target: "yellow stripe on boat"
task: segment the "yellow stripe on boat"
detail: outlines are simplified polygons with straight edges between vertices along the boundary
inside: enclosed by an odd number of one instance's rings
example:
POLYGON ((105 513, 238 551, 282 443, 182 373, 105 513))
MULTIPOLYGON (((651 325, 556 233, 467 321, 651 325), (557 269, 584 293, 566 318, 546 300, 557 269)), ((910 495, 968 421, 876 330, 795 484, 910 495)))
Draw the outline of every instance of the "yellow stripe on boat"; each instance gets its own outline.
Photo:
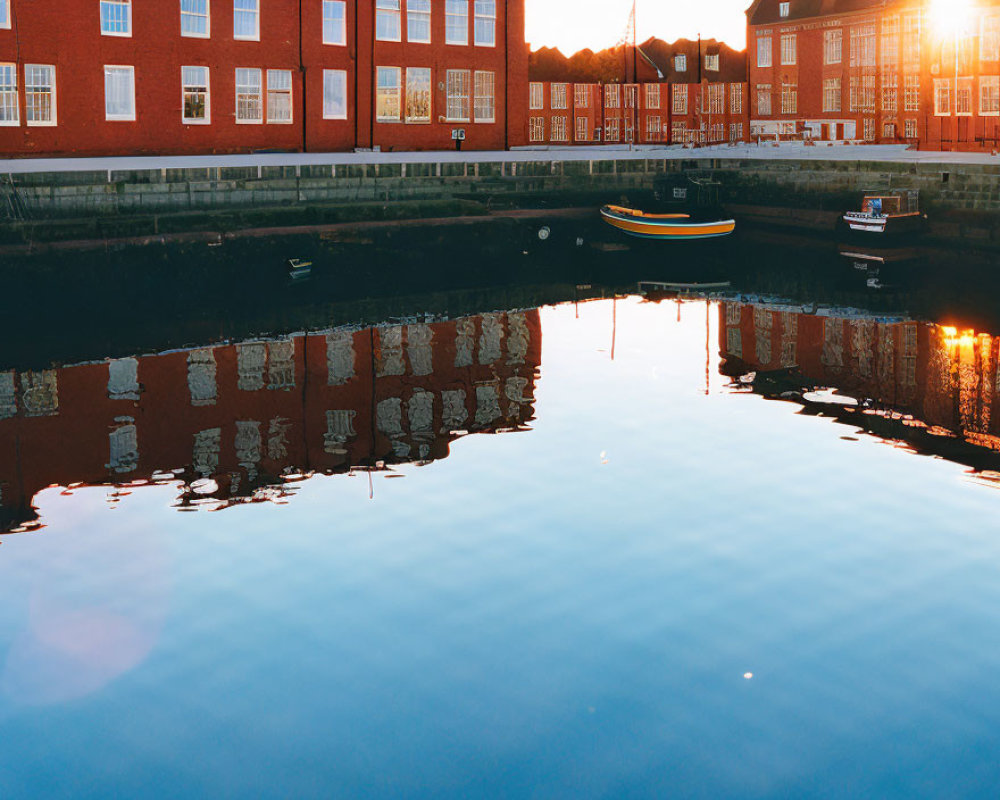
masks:
POLYGON ((735 229, 736 224, 734 220, 700 223, 677 223, 646 221, 641 218, 623 219, 616 215, 613 206, 602 210, 605 221, 618 229, 630 234, 645 237, 669 240, 674 239, 708 238, 724 236, 732 233, 735 229))

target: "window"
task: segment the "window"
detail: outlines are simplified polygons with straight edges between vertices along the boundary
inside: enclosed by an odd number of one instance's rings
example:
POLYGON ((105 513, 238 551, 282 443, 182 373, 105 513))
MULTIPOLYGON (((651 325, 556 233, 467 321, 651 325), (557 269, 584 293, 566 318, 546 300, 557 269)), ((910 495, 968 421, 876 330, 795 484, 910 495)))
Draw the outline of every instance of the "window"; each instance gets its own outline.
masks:
POLYGON ((564 83, 553 83, 551 86, 551 109, 566 109, 568 106, 568 85, 564 83))
POLYGON ((887 113, 894 114, 898 112, 898 78, 894 75, 883 77, 882 96, 882 111, 887 113))
POLYGON ((781 92, 781 113, 785 115, 797 114, 797 89, 796 85, 787 84, 783 84, 781 92))
POLYGON ((994 62, 1000 61, 1000 16, 994 15, 988 15, 982 17, 981 27, 980 50, 980 57, 981 61, 994 62))
POLYGON ((620 84, 610 84, 605 87, 605 107, 610 109, 615 108, 620 108, 621 104, 621 96, 620 92, 621 88, 620 84))
POLYGON ((661 134, 661 120, 660 116, 647 116, 646 135, 647 141, 659 141, 661 134))
POLYGON ((427 123, 431 121, 431 68, 407 68, 406 75, 405 118, 406 123, 427 123))
POLYGON ((919 66, 920 59, 921 20, 919 15, 909 15, 903 18, 903 59, 905 64, 910 65, 919 66))
POLYGON ((0 29, 8 29, 11 27, 10 4, 10 0, 0 0, 0 29))
POLYGON ((876 122, 874 118, 865 118, 863 123, 864 139, 866 141, 875 141, 875 136, 876 122))
POLYGON ((293 122, 292 99, 292 74, 290 70, 267 70, 267 123, 288 124, 293 122))
POLYGON ((239 68, 235 70, 236 78, 236 124, 259 124, 263 122, 262 70, 255 68, 239 68))
POLYGON ((850 50, 850 67, 876 66, 876 33, 874 24, 856 26, 851 31, 850 50))
POLYGON ((972 116, 972 102, 973 82, 971 78, 959 78, 956 96, 956 108, 955 112, 957 116, 972 116))
POLYGON ((636 108, 638 97, 638 86, 634 85, 625 85, 625 108, 636 108))
POLYGON ((589 119, 585 116, 577 116, 575 120, 575 135, 576 141, 590 141, 589 123, 589 119))
POLYGON ((914 139, 918 138, 917 120, 913 119, 905 119, 905 138, 910 139, 914 139))
POLYGON ((567 118, 563 116, 556 116, 551 119, 551 140, 555 142, 568 142, 567 122, 567 118))
POLYGON ((645 89, 645 107, 648 109, 660 109, 660 88, 659 84, 646 84, 645 89))
POLYGON ((3 62, 0 66, 0 126, 16 126, 20 124, 17 78, 17 65, 3 62))
POLYGON ((688 87, 685 85, 674 85, 672 101, 672 113, 676 115, 686 115, 688 112, 688 87))
POLYGON ((984 76, 980 78, 980 114, 987 116, 996 116, 1000 115, 1000 76, 984 76))
POLYGON ((904 81, 904 111, 909 112, 916 112, 920 110, 920 79, 918 75, 906 75, 904 81))
POLYGON ((100 7, 101 35, 130 37, 132 33, 131 16, 131 0, 101 0, 100 7))
POLYGON ((771 85, 757 85, 756 89, 757 101, 757 111, 758 115, 768 116, 772 114, 771 95, 771 85))
POLYGON ((733 114, 743 114, 743 85, 739 83, 730 84, 730 112, 733 114))
POLYGON ((324 45, 347 45, 346 30, 346 3, 342 0, 323 0, 322 8, 323 18, 322 41, 324 45))
POLYGON ((375 38, 379 41, 401 41, 401 9, 400 0, 376 0, 375 5, 376 12, 375 27, 375 38))
POLYGON ((772 41, 770 37, 764 37, 762 36, 757 38, 757 64, 758 68, 766 68, 772 66, 772 41))
POLYGON ((674 68, 676 72, 686 72, 687 68, 687 62, 686 55, 680 54, 674 56, 674 68))
POLYGON ((611 142, 617 142, 621 139, 620 120, 616 119, 606 120, 605 131, 605 140, 611 142))
POLYGON ((709 84, 707 96, 708 100, 708 108, 707 110, 709 114, 717 115, 724 114, 725 110, 725 85, 720 83, 709 84))
POLYGON ((780 39, 781 49, 781 65, 796 65, 796 34, 783 34, 780 39))
POLYGON ((490 71, 476 71, 474 76, 475 80, 474 116, 475 122, 490 123, 495 122, 495 74, 490 71))
POLYGON ((135 121, 135 99, 134 66, 105 66, 105 101, 106 121, 135 121))
POLYGON ((884 18, 882 26, 881 55, 881 63, 883 67, 891 66, 892 67, 896 66, 899 60, 899 41, 900 21, 898 16, 893 16, 884 18))
POLYGON ((182 121, 186 124, 210 124, 210 101, 209 68, 204 66, 182 66, 182 121))
POLYGON ((834 30, 829 30, 824 33, 824 63, 828 65, 839 64, 842 62, 843 39, 843 31, 839 29, 834 30))
POLYGON ((377 72, 376 119, 381 122, 388 122, 399 121, 401 116, 401 67, 385 67, 379 66, 377 72))
POLYGON ((574 102, 576 108, 589 108, 590 104, 590 84, 576 84, 574 88, 574 102))
POLYGON ((494 47, 496 43, 496 0, 475 0, 474 40, 476 46, 494 47))
POLYGON ((210 37, 210 23, 209 0, 180 0, 181 35, 185 37, 206 38, 210 37))
POLYGON ((457 45, 468 45, 468 19, 469 13, 468 0, 446 0, 446 44, 457 45))
POLYGON ((542 83, 538 82, 531 83, 529 88, 530 92, 529 109, 532 110, 540 110, 544 108, 544 88, 542 83))
POLYGON ((719 71, 719 54, 705 55, 705 71, 719 71))
POLYGON ((56 104, 55 67, 51 65, 40 65, 26 64, 25 69, 25 90, 26 122, 28 126, 51 126, 56 124, 56 104))
POLYGON ((951 116, 951 81, 947 79, 942 80, 940 79, 934 81, 935 97, 935 116, 951 116))
POLYGON ((737 142, 743 140, 743 123, 732 123, 729 127, 729 138, 730 142, 737 142))
POLYGON ((323 70, 323 118, 333 120, 347 120, 347 72, 343 70, 323 70))
POLYGON ((779 13, 781 18, 788 18, 790 11, 790 2, 780 2, 779 5, 779 13))
POLYGON ((431 43, 431 0, 407 0, 407 38, 408 42, 431 43))
POLYGON ((449 121, 470 121, 470 73, 466 70, 447 70, 446 90, 447 110, 446 116, 449 121))
POLYGON ((545 138, 544 133, 544 118, 540 117, 531 117, 529 120, 529 141, 534 142, 543 142, 545 138))
POLYGON ((234 38, 238 40, 259 40, 259 0, 234 0, 234 38))
POLYGON ((841 78, 832 78, 823 80, 823 112, 840 112, 842 109, 842 83, 841 78))

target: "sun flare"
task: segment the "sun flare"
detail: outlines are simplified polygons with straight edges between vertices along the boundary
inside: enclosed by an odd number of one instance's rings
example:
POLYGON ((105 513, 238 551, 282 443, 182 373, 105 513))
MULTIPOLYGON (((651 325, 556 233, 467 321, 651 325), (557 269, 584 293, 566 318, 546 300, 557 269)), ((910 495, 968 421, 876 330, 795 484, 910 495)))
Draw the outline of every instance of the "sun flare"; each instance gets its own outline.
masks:
POLYGON ((972 17, 972 0, 932 0, 930 11, 930 21, 933 32, 940 37, 951 37, 967 32, 970 26, 972 17))

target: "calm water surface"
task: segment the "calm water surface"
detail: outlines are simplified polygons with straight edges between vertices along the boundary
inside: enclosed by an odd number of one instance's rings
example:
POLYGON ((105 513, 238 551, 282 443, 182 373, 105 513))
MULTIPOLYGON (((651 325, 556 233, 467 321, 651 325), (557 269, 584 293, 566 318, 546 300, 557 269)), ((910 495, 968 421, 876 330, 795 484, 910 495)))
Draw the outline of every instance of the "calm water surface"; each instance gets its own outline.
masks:
MULTIPOLYGON (((12 374, 14 414, 0 423, 5 513, 14 532, 0 545, 0 793, 4 797, 992 797, 996 792, 1000 743, 1000 493, 961 462, 915 454, 919 444, 870 435, 860 409, 853 422, 799 397, 777 403, 724 376, 817 359, 813 384, 879 380, 891 338, 893 389, 931 425, 956 423, 981 445, 993 429, 982 379, 974 414, 959 380, 956 404, 934 404, 934 354, 917 356, 911 381, 906 360, 938 342, 960 367, 963 343, 924 325, 913 343, 897 320, 843 320, 842 336, 828 322, 812 345, 794 311, 714 302, 649 302, 633 297, 431 324, 333 333, 59 369, 55 389, 33 372, 26 402, 21 373, 12 374), (788 352, 788 320, 796 321, 798 354, 788 352), (871 363, 857 357, 868 334, 871 363)), ((965 355, 993 376, 986 349, 965 355)))

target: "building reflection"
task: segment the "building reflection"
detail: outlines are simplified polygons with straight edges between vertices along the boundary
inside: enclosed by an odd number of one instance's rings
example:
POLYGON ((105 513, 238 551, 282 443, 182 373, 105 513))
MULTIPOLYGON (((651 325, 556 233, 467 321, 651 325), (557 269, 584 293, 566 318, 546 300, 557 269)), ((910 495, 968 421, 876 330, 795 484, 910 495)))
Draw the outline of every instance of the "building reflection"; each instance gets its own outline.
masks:
POLYGON ((839 394, 859 401, 855 407, 846 406, 839 415, 866 429, 925 445, 935 452, 965 463, 996 468, 1000 457, 986 457, 986 452, 1000 453, 1000 408, 996 407, 1000 378, 997 368, 999 337, 896 317, 881 317, 856 311, 827 312, 765 303, 726 302, 720 304, 720 347, 724 358, 723 371, 733 377, 750 372, 759 372, 758 387, 770 386, 776 396, 790 388, 826 387, 837 389, 839 394))
POLYGON ((287 496, 289 482, 304 474, 375 470, 407 462, 423 463, 447 457, 451 441, 465 434, 520 430, 534 416, 534 394, 541 354, 541 329, 538 310, 487 314, 455 320, 335 330, 113 360, 31 372, 0 371, 0 533, 21 530, 39 524, 31 499, 49 486, 118 485, 169 479, 182 482, 181 507, 263 501, 287 496))

